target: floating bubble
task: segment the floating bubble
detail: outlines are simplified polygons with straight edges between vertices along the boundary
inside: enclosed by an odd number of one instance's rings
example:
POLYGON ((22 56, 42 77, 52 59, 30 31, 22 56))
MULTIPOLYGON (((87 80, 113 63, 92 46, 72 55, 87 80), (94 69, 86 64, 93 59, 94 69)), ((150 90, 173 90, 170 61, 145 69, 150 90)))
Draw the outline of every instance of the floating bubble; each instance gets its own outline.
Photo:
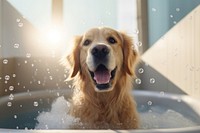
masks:
POLYGON ((166 94, 162 91, 160 93, 160 95, 164 96, 162 95, 166 94))
POLYGON ((18 23, 21 21, 18 17, 16 20, 17 24, 18 23))
POLYGON ((28 52, 26 55, 27 58, 30 58, 31 56, 30 52, 29 54, 28 52))
POLYGON ((17 115, 14 115, 14 119, 17 119, 17 115))
POLYGON ((13 106, 12 105, 12 102, 8 102, 7 105, 9 107, 13 106))
POLYGON ((152 8, 152 11, 155 12, 158 10, 156 8, 152 8))
POLYGON ((6 81, 10 80, 10 76, 8 75, 6 75, 5 78, 5 80, 8 80, 6 81))
POLYGON ((20 45, 17 43, 15 43, 14 46, 14 48, 18 49, 20 45))
POLYGON ((14 95, 12 94, 9 95, 9 100, 13 100, 14 99, 14 95))
POLYGON ((141 84, 142 81, 140 80, 142 79, 136 78, 135 81, 136 84, 141 84))
POLYGON ((8 60, 6 59, 4 59, 3 62, 3 64, 8 64, 8 60))
POLYGON ((172 22, 175 24, 178 22, 174 21, 172 22))
POLYGON ((18 27, 21 27, 19 28, 23 27, 23 23, 21 21, 19 24, 18 22, 18 27))
POLYGON ((136 29, 132 32, 135 34, 139 34, 139 30, 137 29, 136 29))
POLYGON ((16 129, 19 129, 18 125, 17 127, 16 125, 16 129))
POLYGON ((11 91, 15 90, 14 89, 14 86, 10 86, 9 89, 11 91))
POLYGON ((34 67, 34 64, 31 64, 32 67, 34 67))
POLYGON ((48 79, 53 80, 53 77, 51 76, 48 77, 50 78, 48 79))
POLYGON ((152 101, 148 101, 147 104, 150 106, 153 104, 152 101))
POLYGON ((173 18, 173 15, 171 13, 170 18, 173 18))
POLYGON ((24 62, 26 65, 28 61, 26 60, 24 62))
POLYGON ((142 74, 143 72, 144 74, 144 69, 143 68, 139 68, 138 71, 138 73, 142 74))
POLYGON ((141 45, 142 47, 142 42, 140 41, 139 41, 135 44, 140 47, 141 45))
POLYGON ((38 81, 38 84, 41 84, 41 81, 38 81))
POLYGON ((21 109, 23 106, 24 105, 20 105, 21 109))
POLYGON ((14 79, 16 76, 16 74, 11 75, 13 76, 14 79))
POLYGON ((176 8, 176 11, 179 12, 180 10, 180 8, 176 8))
POLYGON ((150 78, 150 83, 153 84, 155 83, 155 79, 154 78, 150 78))
POLYGON ((39 105, 37 101, 34 101, 33 105, 36 107, 39 105))
POLYGON ((177 102, 181 103, 179 102, 183 101, 181 99, 177 99, 177 102))

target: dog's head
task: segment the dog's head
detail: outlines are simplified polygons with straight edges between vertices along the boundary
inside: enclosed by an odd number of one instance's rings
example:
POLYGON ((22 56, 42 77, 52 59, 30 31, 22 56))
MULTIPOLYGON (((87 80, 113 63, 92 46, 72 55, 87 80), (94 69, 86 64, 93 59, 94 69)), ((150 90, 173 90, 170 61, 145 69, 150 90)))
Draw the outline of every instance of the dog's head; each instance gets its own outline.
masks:
POLYGON ((94 88, 96 92, 103 92, 112 91, 114 87, 120 78, 120 77, 124 75, 129 76, 135 76, 134 69, 138 55, 135 49, 131 38, 125 34, 114 30, 109 28, 95 28, 88 31, 82 36, 76 37, 73 51, 67 58, 68 61, 71 67, 71 71, 70 78, 74 77, 79 74, 85 82, 92 83, 94 88))

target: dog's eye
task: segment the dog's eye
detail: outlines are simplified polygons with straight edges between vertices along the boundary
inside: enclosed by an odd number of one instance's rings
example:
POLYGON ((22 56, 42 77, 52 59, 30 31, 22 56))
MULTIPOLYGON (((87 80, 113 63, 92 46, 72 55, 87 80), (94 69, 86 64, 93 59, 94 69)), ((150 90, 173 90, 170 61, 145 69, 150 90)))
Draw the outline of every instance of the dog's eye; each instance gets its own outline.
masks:
POLYGON ((85 40, 83 44, 84 46, 88 46, 91 42, 91 40, 87 40, 89 39, 85 40))
POLYGON ((112 37, 110 37, 107 39, 109 43, 114 44, 118 42, 112 37))

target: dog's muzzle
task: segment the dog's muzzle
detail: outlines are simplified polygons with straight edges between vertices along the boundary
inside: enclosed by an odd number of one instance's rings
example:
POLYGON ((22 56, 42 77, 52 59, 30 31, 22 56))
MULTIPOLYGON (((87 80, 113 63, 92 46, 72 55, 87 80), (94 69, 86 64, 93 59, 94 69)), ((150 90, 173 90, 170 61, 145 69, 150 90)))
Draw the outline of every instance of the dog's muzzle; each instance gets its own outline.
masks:
POLYGON ((108 67, 109 57, 110 49, 105 45, 98 45, 93 48, 92 47, 91 53, 93 60, 93 64, 95 65, 95 69, 94 71, 90 71, 90 74, 92 78, 95 83, 97 91, 106 92, 104 91, 109 91, 109 90, 112 86, 111 82, 115 75, 116 69, 116 67, 114 70, 110 70, 109 65, 108 67))

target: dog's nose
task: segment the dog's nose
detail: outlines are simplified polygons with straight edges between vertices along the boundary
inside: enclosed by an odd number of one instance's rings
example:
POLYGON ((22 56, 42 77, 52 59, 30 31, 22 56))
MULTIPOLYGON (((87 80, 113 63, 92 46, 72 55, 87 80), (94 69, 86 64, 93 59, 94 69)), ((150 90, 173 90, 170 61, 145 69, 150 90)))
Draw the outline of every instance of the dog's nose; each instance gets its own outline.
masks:
POLYGON ((107 46, 105 45, 98 45, 94 47, 91 52, 93 56, 99 59, 103 59, 105 57, 107 57, 105 56, 109 54, 109 50, 107 46))

